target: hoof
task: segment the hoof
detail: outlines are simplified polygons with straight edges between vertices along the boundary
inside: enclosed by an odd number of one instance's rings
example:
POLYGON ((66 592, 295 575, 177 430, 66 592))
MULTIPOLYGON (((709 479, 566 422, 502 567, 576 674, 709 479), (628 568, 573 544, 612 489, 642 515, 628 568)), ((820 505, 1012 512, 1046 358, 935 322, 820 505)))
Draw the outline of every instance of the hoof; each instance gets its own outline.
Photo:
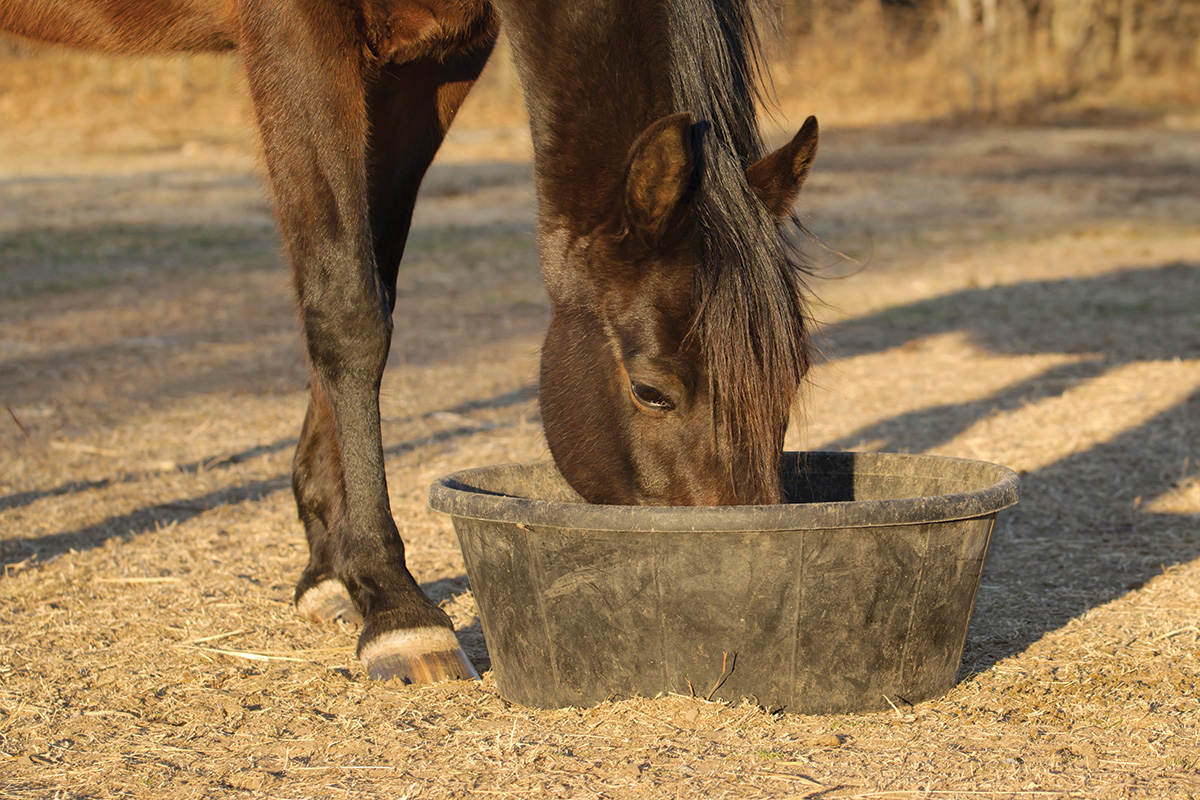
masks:
POLYGON ((329 622, 338 619, 354 624, 362 624, 364 618, 351 598, 345 586, 340 580, 331 578, 322 581, 306 591, 296 602, 297 613, 303 618, 315 622, 329 622))
POLYGON ((360 657, 369 677, 374 680, 398 679, 407 684, 426 684, 454 680, 479 679, 479 675, 462 650, 455 635, 451 629, 440 626, 397 630, 385 633, 362 647, 360 657))

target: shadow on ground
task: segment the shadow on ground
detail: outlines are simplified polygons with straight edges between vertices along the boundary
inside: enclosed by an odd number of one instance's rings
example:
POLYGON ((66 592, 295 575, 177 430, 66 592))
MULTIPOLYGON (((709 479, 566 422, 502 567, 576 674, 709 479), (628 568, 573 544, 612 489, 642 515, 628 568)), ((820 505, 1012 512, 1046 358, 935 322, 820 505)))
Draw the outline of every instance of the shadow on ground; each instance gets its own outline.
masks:
MULTIPOLYGON (((1022 650, 1072 618, 1138 588, 1170 566, 1200 558, 1200 528, 1195 517, 1139 511, 1140 497, 1149 500, 1170 490, 1188 464, 1200 457, 1200 391, 1174 407, 1091 448, 1024 475, 1021 505, 1005 513, 993 539, 964 659, 964 670, 980 671, 1022 650)), ((1033 282, 964 291, 849 320, 826 331, 836 355, 844 357, 880 352, 926 337, 952 332, 965 332, 980 349, 1011 355, 1057 353, 1087 355, 1089 360, 1058 366, 968 404, 936 405, 880 421, 822 446, 827 449, 849 449, 862 441, 881 442, 878 449, 901 452, 932 452, 989 415, 1018 409, 1062 394, 1128 363, 1200 358, 1200 264, 1170 263, 1156 268, 1123 270, 1093 278, 1033 282)))
MULTIPOLYGON (((963 667, 978 672, 1020 651, 1074 617, 1144 584, 1168 566, 1200 558, 1200 531, 1193 518, 1138 511, 1133 498, 1151 498, 1168 491, 1185 459, 1195 459, 1200 417, 1200 392, 1133 429, 1115 432, 1110 440, 1025 475, 1023 500, 995 534, 963 667)), ((1065 392, 1122 365, 1144 361, 1200 358, 1200 272, 1195 264, 1173 263, 1150 269, 1128 269, 1092 278, 1034 282, 964 291, 849 320, 827 331, 835 354, 846 357, 878 352, 941 333, 964 332, 982 349, 1007 355, 1058 353, 1089 355, 1088 360, 1057 367, 970 404, 934 406, 881 421, 825 446, 846 449, 863 440, 884 441, 883 450, 924 452, 935 449, 996 410, 1014 410, 1065 392)), ((13 563, 35 555, 43 561, 73 549, 96 547, 111 539, 150 533, 163 524, 183 521, 223 504, 251 502, 289 488, 289 477, 281 474, 203 495, 156 503, 82 529, 4 542, 4 561, 13 563)), ((111 479, 67 483, 52 489, 0 497, 0 510, 16 508, 40 499, 104 488, 111 479)), ((428 413, 459 414, 525 404, 535 390, 531 386, 428 413)), ((459 576, 431 583, 426 589, 444 600, 466 591, 466 579, 459 576)), ((433 436, 439 442, 465 441, 484 428, 468 423, 433 436)), ((231 458, 251 458, 293 446, 290 439, 256 447, 231 458)), ((392 457, 428 443, 429 437, 389 445, 392 457)))
MULTIPOLYGON (((148 505, 79 529, 25 538, 13 538, 0 542, 0 566, 18 563, 34 557, 44 562, 72 550, 78 551, 102 546, 109 539, 127 539, 137 535, 152 533, 168 525, 180 523, 219 507, 257 501, 277 492, 291 490, 291 475, 278 476, 246 482, 201 495, 176 498, 148 505)), ((89 481, 71 481, 50 489, 20 492, 0 497, 0 511, 16 509, 44 499, 101 490, 118 483, 129 483, 152 479, 156 473, 143 473, 89 481)), ((462 415, 475 411, 521 407, 536 394, 533 385, 522 388, 424 413, 420 418, 429 419, 445 414, 462 415)), ((479 433, 517 425, 513 422, 501 424, 463 424, 452 429, 388 445, 384 454, 394 457, 430 444, 466 440, 479 433)), ((297 440, 288 438, 233 454, 203 459, 177 467, 182 472, 212 471, 296 447, 297 440)), ((0 581, 6 574, 0 568, 0 581)))

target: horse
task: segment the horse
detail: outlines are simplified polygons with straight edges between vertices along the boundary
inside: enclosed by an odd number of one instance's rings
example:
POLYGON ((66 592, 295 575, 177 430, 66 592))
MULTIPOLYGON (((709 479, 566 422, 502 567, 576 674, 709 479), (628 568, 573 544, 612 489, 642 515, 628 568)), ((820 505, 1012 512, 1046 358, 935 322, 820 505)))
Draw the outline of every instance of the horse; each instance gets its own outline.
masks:
POLYGON ((391 339, 396 280, 420 183, 460 106, 486 63, 503 23, 524 90, 533 144, 540 266, 553 313, 541 352, 539 396, 545 438, 559 471, 586 502, 622 504, 765 504, 781 502, 780 463, 785 429, 810 360, 811 338, 803 268, 788 236, 791 208, 815 158, 819 127, 811 116, 790 142, 767 154, 755 111, 766 83, 763 45, 770 0, 171 0, 3 0, 0 30, 31 39, 116 53, 235 51, 245 68, 283 245, 293 276, 309 370, 309 401, 293 463, 293 491, 311 554, 294 590, 297 612, 311 621, 349 620, 361 625, 357 653, 369 678, 421 683, 478 677, 444 612, 425 596, 405 565, 405 549, 389 507, 377 398, 391 339))

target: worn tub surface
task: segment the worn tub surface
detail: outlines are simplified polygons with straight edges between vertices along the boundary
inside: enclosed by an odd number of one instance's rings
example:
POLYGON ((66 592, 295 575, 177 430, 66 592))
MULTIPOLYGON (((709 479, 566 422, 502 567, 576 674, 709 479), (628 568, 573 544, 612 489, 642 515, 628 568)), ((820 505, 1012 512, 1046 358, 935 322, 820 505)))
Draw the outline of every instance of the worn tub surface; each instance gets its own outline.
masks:
POLYGON ((431 506, 453 516, 500 693, 511 701, 535 707, 589 706, 606 699, 674 692, 730 700, 748 698, 770 708, 803 713, 837 713, 887 709, 890 703, 914 703, 945 694, 954 684, 996 514, 1017 502, 1020 483, 1015 472, 996 464, 940 457, 865 453, 787 453, 782 468, 790 501, 783 505, 731 507, 640 507, 588 505, 577 497, 549 462, 482 467, 445 476, 430 487, 431 506))

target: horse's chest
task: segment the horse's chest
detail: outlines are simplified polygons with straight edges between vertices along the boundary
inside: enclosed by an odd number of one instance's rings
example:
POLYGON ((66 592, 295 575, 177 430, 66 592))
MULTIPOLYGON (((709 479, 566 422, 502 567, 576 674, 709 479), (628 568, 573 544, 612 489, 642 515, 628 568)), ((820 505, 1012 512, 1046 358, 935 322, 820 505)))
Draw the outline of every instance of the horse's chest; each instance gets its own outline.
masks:
POLYGON ((368 0, 364 4, 364 18, 369 46, 382 63, 403 63, 430 57, 439 57, 471 43, 494 24, 492 6, 485 0, 368 0))

